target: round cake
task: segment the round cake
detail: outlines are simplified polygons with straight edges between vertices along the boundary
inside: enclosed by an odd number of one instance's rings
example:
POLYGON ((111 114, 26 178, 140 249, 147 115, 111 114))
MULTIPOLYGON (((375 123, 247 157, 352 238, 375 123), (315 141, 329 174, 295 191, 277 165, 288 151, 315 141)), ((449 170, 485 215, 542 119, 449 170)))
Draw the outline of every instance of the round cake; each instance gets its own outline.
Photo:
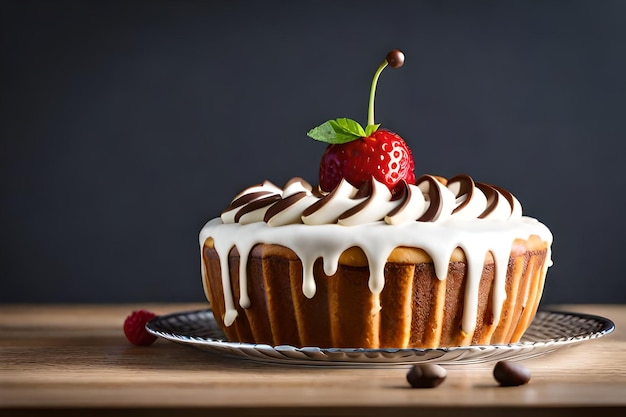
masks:
POLYGON ((449 180, 425 175, 414 185, 402 183, 402 191, 393 195, 387 187, 372 178, 369 186, 357 189, 344 180, 331 193, 320 193, 298 177, 281 188, 267 182, 247 189, 238 195, 220 217, 209 221, 200 233, 204 289, 218 321, 230 341, 300 346, 367 348, 426 348, 517 342, 530 323, 538 307, 550 258, 551 232, 535 219, 522 216, 520 204, 514 196, 501 188, 474 182, 469 176, 461 175, 449 180))
POLYGON ((405 56, 396 49, 388 54, 374 75, 370 95, 367 126, 345 118, 331 120, 309 131, 311 138, 328 143, 320 165, 318 187, 295 177, 281 188, 269 182, 249 187, 234 197, 221 216, 209 221, 200 232, 201 265, 204 289, 216 319, 229 341, 328 348, 431 348, 518 342, 536 314, 550 260, 552 236, 548 228, 534 218, 523 216, 520 202, 509 192, 497 186, 476 182, 466 174, 447 179, 427 174, 415 179, 413 154, 402 138, 374 123, 374 94, 378 78, 385 67, 399 68, 405 56))

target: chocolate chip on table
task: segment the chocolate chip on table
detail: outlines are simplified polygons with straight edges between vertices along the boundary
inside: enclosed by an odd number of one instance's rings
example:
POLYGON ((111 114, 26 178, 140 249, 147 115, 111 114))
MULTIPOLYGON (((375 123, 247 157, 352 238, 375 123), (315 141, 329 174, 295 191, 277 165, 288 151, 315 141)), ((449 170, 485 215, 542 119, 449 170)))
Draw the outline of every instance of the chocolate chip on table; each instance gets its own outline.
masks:
POLYGON ((493 375, 497 382, 502 386, 518 386, 523 385, 529 382, 531 377, 530 371, 521 364, 507 361, 500 361, 496 363, 493 371, 493 375))
POLYGON ((440 385, 446 378, 447 374, 445 369, 438 365, 432 364, 418 364, 411 367, 407 373, 406 378, 410 385, 414 388, 434 388, 440 385))

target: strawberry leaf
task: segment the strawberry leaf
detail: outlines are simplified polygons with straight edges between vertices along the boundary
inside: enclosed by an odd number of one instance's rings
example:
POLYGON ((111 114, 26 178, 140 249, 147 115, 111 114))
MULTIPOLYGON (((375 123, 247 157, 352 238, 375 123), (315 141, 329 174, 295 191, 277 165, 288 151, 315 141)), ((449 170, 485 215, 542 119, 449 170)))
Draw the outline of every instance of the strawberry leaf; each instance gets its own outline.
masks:
POLYGON ((366 137, 371 135, 375 132, 377 131, 380 126, 380 124, 374 124, 372 125, 367 125, 366 129, 365 130, 365 135, 366 137))
POLYGON ((361 137, 365 136, 365 132, 362 126, 357 122, 353 120, 346 118, 338 118, 330 123, 336 123, 337 127, 344 130, 345 132, 349 132, 357 135, 361 137))
POLYGON ((346 118, 339 118, 334 120, 330 120, 310 130, 307 135, 313 139, 331 144, 340 144, 345 143, 367 136, 365 131, 359 123, 353 120, 346 118))

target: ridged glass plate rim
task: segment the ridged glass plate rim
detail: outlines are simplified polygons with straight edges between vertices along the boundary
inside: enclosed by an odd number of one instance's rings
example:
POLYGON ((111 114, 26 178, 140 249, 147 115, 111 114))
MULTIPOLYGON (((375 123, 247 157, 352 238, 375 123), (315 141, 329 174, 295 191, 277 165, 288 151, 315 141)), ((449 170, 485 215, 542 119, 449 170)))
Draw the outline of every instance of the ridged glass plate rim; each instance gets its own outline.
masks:
POLYGON ((157 317, 146 324, 146 329, 152 334, 170 341, 187 345, 227 357, 241 358, 261 362, 286 365, 320 366, 391 366, 417 364, 425 362, 454 365, 482 363, 500 360, 521 360, 543 355, 564 347, 572 346, 607 335, 616 329, 614 323, 608 318, 590 314, 548 310, 539 311, 520 342, 500 345, 482 345, 428 349, 412 348, 382 348, 378 349, 348 348, 297 347, 286 345, 273 346, 265 344, 231 342, 226 339, 210 309, 177 312, 157 317))

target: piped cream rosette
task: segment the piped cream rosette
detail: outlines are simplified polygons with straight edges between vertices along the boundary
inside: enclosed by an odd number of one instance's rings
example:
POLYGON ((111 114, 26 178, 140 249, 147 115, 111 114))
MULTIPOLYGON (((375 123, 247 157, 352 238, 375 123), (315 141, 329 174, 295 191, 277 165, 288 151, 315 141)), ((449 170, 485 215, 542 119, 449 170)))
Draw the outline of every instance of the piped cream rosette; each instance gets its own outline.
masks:
POLYGON ((282 189, 267 181, 244 190, 234 198, 230 205, 220 216, 224 224, 232 223, 247 224, 262 221, 274 227, 300 223, 310 225, 336 224, 350 226, 382 221, 390 225, 399 225, 410 222, 439 222, 451 218, 459 220, 472 219, 486 219, 507 220, 521 218, 522 210, 519 201, 508 191, 492 185, 474 182, 469 175, 459 175, 448 180, 430 175, 423 175, 414 185, 404 182, 400 192, 392 194, 386 186, 372 178, 371 182, 359 190, 344 180, 330 193, 321 193, 301 178, 293 178, 282 189))

